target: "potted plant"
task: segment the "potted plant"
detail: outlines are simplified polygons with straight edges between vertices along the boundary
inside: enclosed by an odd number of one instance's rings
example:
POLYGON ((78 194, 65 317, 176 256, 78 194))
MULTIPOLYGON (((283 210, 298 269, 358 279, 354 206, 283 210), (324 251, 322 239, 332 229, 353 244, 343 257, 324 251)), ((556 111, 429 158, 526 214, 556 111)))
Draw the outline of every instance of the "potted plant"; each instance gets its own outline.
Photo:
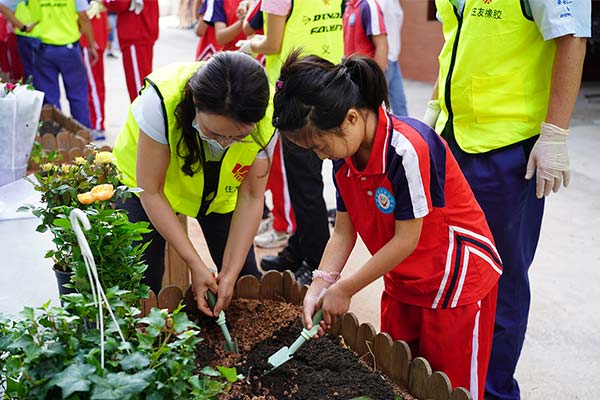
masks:
MULTIPOLYGON (((114 210, 114 202, 118 199, 124 201, 139 189, 119 185, 118 170, 112 162, 112 153, 93 151, 87 158, 77 157, 73 162, 60 165, 45 163, 35 175, 35 179, 30 180, 36 191, 41 192, 42 206, 24 206, 19 209, 23 211, 29 210, 41 220, 36 230, 40 232, 50 231, 53 236, 54 249, 48 251, 45 257, 53 259, 55 273, 59 282, 59 292, 63 291, 63 282, 70 280, 70 275, 82 265, 81 257, 78 257, 75 242, 75 237, 70 228, 67 217, 72 209, 76 207, 81 209, 88 215, 95 229, 91 234, 97 234, 94 248, 96 256, 100 256, 100 247, 106 245, 101 241, 112 234, 122 240, 131 242, 140 239, 147 226, 143 224, 128 224, 127 217, 123 212, 114 210)), ((119 252, 120 244, 118 240, 108 252, 104 252, 103 257, 111 257, 110 262, 104 260, 99 265, 113 270, 122 265, 124 254, 119 252)), ((140 247, 135 247, 138 253, 144 250, 140 247)))

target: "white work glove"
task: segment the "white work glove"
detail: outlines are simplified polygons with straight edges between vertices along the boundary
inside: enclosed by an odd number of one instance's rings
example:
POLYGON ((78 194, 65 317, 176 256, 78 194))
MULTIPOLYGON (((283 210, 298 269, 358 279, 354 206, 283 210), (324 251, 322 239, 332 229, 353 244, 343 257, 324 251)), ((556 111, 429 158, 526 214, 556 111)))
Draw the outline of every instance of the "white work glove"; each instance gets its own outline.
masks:
POLYGON ((105 11, 106 7, 100 1, 96 1, 92 0, 90 3, 88 10, 86 12, 87 15, 90 20, 94 18, 100 18, 101 13, 105 11))
POLYGON ((144 3, 143 0, 131 0, 130 7, 129 5, 129 9, 130 13, 132 11, 137 15, 139 15, 142 11, 144 7, 144 3))
POLYGON ((536 194, 537 198, 541 198, 550 194, 551 190, 555 192, 559 190, 561 183, 567 188, 570 180, 569 162, 567 145, 568 129, 563 129, 552 124, 542 123, 540 135, 533 148, 527 164, 525 179, 530 179, 536 174, 536 194))
POLYGON ((427 104, 427 108, 425 113, 422 119, 422 121, 431 127, 434 128, 441 110, 438 100, 430 100, 427 104))
POLYGON ((236 46, 240 52, 242 52, 254 58, 258 55, 256 53, 252 51, 251 46, 250 47, 251 40, 239 40, 236 44, 236 46))

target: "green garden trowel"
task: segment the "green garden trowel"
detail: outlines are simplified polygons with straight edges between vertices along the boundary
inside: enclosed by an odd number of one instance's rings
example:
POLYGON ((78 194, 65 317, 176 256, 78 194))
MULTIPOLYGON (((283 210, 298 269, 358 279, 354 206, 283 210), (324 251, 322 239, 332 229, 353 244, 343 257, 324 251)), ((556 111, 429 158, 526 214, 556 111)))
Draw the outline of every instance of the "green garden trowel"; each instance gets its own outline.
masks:
MULTIPOLYGON (((225 341, 223 344, 224 351, 231 352, 237 354, 238 350, 237 340, 232 339, 226 324, 226 319, 225 312, 222 310, 216 320, 217 325, 219 326, 223 334, 225 341)), ((216 295, 209 290, 206 291, 206 297, 209 307, 213 309, 217 301, 216 295)))
POLYGON ((323 314, 322 309, 319 309, 313 317, 313 327, 309 330, 305 328, 302 330, 300 335, 289 348, 285 346, 280 349, 268 358, 268 363, 272 368, 269 373, 291 359, 293 355, 304 343, 312 338, 318 331, 320 321, 322 320, 323 314))

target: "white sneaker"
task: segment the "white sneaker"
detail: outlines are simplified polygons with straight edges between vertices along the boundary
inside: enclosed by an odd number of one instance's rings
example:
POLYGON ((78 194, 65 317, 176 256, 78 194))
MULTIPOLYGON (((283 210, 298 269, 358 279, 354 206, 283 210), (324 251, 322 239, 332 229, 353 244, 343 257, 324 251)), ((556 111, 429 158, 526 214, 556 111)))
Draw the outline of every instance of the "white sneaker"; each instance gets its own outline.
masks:
POLYGON ((270 230, 272 230, 273 218, 270 214, 269 217, 262 219, 259 226, 256 236, 260 235, 270 230))
POLYGON ((255 236, 254 243, 257 247, 265 248, 269 249, 282 247, 286 244, 290 234, 284 232, 280 232, 273 229, 266 230, 267 231, 255 236))

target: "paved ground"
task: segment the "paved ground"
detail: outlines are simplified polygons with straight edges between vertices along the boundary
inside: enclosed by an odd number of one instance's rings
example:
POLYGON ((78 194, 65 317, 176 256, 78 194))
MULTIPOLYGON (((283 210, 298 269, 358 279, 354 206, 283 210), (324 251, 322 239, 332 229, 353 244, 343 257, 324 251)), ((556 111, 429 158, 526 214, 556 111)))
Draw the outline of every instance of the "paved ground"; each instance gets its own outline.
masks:
MULTIPOLYGON (((600 389, 600 338, 600 318, 597 309, 600 304, 600 291, 597 287, 600 277, 600 180, 598 173, 600 169, 600 105, 585 98, 585 94, 600 93, 600 85, 588 85, 582 91, 576 110, 569 142, 573 174, 571 186, 548 199, 542 235, 537 256, 531 271, 533 298, 529 330, 518 373, 524 399, 536 400, 557 399, 595 399, 600 389)), ((50 237, 34 232, 36 221, 32 219, 0 220, 0 311, 14 313, 26 305, 38 305, 50 298, 56 301, 56 286, 48 261, 43 259, 43 253, 51 246, 50 237)), ((175 29, 176 20, 164 17, 161 21, 161 36, 155 47, 154 67, 158 67, 176 61, 187 61, 193 58, 196 40, 192 32, 175 29)), ((112 143, 125 119, 128 103, 121 60, 106 59, 107 113, 108 145, 112 143)), ((378 307, 382 284, 379 280, 354 297, 352 308, 362 322, 370 322, 377 328, 379 324, 378 307)), ((406 87, 410 114, 418 117, 422 115, 431 89, 430 85, 407 80, 406 87)), ((31 194, 27 190, 0 191, 0 219, 12 212, 5 207, 10 202, 32 202, 31 194)), ((363 244, 359 242, 352 255, 346 270, 356 270, 369 256, 363 244)), ((327 203, 333 207, 334 193, 327 162, 324 171, 327 203)), ((192 225, 193 239, 199 248, 203 248, 201 233, 192 225)))

